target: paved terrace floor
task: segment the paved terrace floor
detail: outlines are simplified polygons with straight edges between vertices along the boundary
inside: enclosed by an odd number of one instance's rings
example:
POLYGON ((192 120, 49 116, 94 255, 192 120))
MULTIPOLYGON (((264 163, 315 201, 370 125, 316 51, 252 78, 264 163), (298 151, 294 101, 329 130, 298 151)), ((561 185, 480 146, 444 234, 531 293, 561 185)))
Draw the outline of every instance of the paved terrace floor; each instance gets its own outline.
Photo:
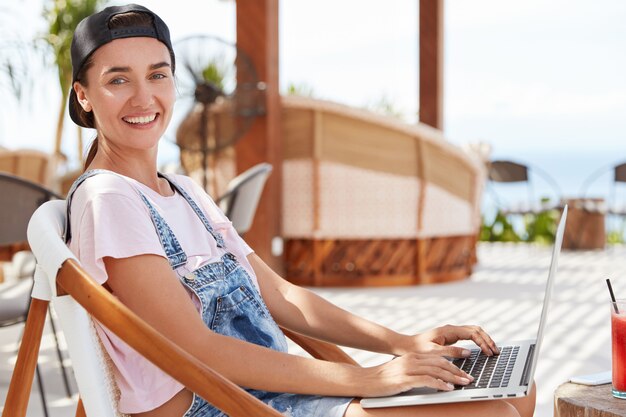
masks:
MULTIPOLYGON (((349 310, 402 332, 415 332, 442 324, 476 323, 488 330, 497 341, 535 337, 550 257, 550 248, 523 244, 480 244, 479 249, 479 264, 471 278, 462 282, 440 285, 412 287, 350 289, 314 289, 320 295, 349 310)), ((617 296, 626 297, 626 247, 620 246, 601 251, 562 252, 545 338, 535 379, 538 385, 537 417, 552 416, 552 396, 556 387, 573 375, 599 372, 610 369, 610 334, 608 294, 604 279, 611 276, 617 296)), ((64 399, 62 382, 56 360, 49 328, 47 332, 42 344, 42 357, 43 373, 52 417, 69 417, 74 415, 76 398, 64 399)), ((15 343, 20 331, 20 325, 0 330, 0 398, 4 401, 15 357, 15 343)), ((362 365, 373 365, 389 359, 383 355, 347 350, 362 365)), ((34 387, 27 416, 34 417, 43 416, 37 388, 34 387)), ((292 347, 293 352, 301 353, 300 349, 292 347)))

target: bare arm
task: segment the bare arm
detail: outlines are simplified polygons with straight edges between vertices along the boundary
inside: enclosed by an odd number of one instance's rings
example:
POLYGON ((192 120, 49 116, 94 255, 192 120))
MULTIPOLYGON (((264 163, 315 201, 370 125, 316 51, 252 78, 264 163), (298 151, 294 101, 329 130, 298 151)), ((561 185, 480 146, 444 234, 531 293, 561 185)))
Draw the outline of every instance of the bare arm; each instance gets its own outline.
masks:
POLYGON ((447 389, 446 381, 461 383, 461 373, 447 361, 432 355, 412 355, 377 367, 367 368, 316 360, 282 353, 212 332, 202 321, 189 296, 171 269, 166 259, 152 254, 121 259, 105 258, 105 265, 109 278, 107 282, 112 291, 124 304, 171 340, 212 368, 237 384, 245 387, 270 391, 347 396, 385 395, 399 392, 415 386, 431 386, 441 389, 447 389))
POLYGON ((337 344, 375 352, 390 354, 397 356, 412 352, 418 352, 460 357, 465 355, 462 348, 446 346, 460 340, 474 340, 488 355, 495 351, 495 343, 479 326, 445 326, 417 335, 404 335, 353 314, 334 305, 309 290, 292 284, 280 277, 255 254, 250 254, 248 258, 256 273, 263 297, 276 321, 288 329, 316 338, 337 344))
POLYGON ((253 253, 248 258, 257 276, 263 297, 275 320, 281 325, 291 330, 313 337, 333 343, 380 353, 395 354, 395 350, 404 335, 355 315, 334 305, 316 294, 304 288, 294 285, 283 279, 270 268, 263 260, 253 253))

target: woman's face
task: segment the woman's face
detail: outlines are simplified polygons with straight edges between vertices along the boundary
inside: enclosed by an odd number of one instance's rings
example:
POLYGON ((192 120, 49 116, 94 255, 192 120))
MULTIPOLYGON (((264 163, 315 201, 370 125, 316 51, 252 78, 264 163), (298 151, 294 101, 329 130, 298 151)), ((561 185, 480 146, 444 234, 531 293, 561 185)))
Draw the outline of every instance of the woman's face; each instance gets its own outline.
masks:
POLYGON ((175 90, 170 57, 167 47, 156 39, 145 37, 134 37, 115 40, 100 47, 93 55, 93 64, 87 71, 87 87, 75 84, 78 100, 86 111, 93 111, 98 132, 100 138, 107 142, 109 146, 124 149, 144 150, 154 148, 163 134, 171 118, 175 97, 175 90))

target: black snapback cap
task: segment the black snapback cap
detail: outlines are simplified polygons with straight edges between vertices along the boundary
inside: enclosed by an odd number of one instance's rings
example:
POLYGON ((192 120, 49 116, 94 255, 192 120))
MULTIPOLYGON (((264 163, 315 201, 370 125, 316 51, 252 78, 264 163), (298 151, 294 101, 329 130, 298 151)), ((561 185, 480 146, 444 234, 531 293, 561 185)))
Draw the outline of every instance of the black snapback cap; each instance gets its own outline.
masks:
MULTIPOLYGON (((77 79, 78 74, 89 57, 100 47, 116 39, 135 37, 149 37, 157 39, 166 45, 172 58, 172 71, 175 67, 174 54, 168 27, 160 17, 145 7, 134 4, 120 6, 111 6, 104 9, 83 19, 77 26, 72 38, 71 49, 72 75, 72 85, 77 79), (110 29, 109 22, 112 17, 129 12, 139 12, 151 15, 153 22, 152 27, 135 26, 110 29)), ((73 103, 77 100, 76 95, 72 87, 69 96, 69 111, 71 119, 80 126, 88 128, 75 111, 73 103)))

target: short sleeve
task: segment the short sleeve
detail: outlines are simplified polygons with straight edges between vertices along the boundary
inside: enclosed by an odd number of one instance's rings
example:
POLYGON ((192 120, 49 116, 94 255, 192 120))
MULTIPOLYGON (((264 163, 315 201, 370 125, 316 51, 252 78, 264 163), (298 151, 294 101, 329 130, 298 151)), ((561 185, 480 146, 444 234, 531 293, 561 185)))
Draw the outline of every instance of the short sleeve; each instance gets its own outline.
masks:
POLYGON ((81 187, 77 190, 75 199, 72 203, 72 227, 74 234, 70 247, 77 256, 86 270, 100 285, 108 279, 103 261, 104 257, 123 258, 146 254, 152 254, 166 257, 147 208, 135 190, 129 189, 127 184, 116 192, 106 191, 91 195, 94 187, 89 187, 84 183, 85 193, 79 194, 81 187))
POLYGON ((194 181, 190 178, 185 176, 176 176, 175 181, 182 185, 186 190, 190 190, 193 199, 200 202, 200 206, 208 217, 214 228, 221 234, 225 241, 226 247, 237 255, 241 255, 244 259, 254 251, 237 232, 229 219, 225 215, 219 207, 207 193, 194 181))

